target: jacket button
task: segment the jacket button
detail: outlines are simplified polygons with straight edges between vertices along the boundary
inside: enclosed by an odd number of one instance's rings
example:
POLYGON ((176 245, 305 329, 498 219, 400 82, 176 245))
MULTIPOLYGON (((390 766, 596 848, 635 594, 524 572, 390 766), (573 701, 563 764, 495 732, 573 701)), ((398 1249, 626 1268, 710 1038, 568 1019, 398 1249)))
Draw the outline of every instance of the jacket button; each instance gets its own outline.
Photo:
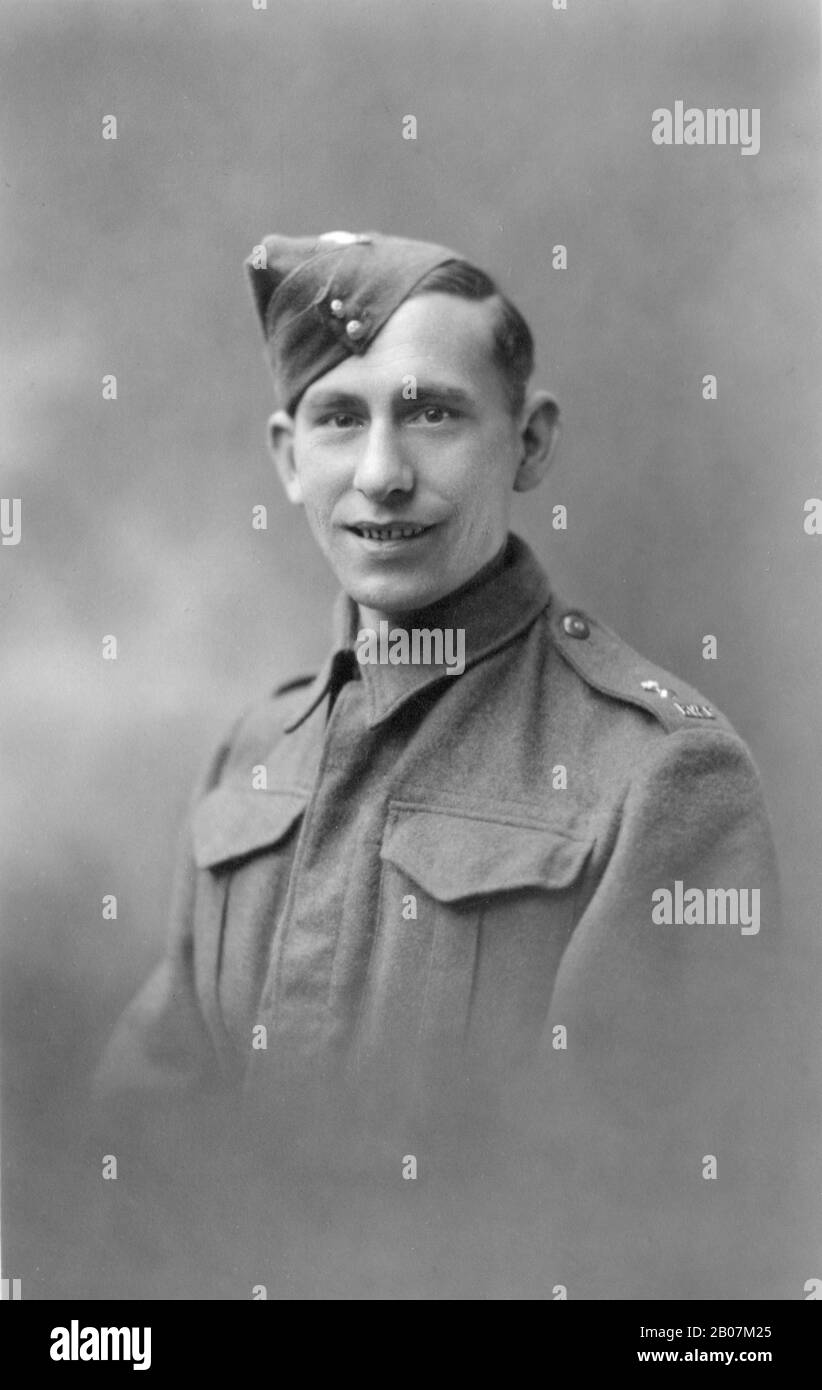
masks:
POLYGON ((588 623, 581 614, 574 612, 569 612, 562 618, 562 626, 565 633, 569 636, 580 639, 587 638, 590 634, 590 628, 588 623))

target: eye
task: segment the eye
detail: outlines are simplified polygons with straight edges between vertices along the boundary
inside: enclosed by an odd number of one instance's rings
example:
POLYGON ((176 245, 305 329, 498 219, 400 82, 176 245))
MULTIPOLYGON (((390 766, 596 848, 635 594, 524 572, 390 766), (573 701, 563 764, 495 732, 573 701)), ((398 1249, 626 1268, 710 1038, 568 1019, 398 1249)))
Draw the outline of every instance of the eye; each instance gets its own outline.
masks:
POLYGON ((346 430, 354 427, 357 422, 357 417, 348 412, 340 411, 336 411, 320 417, 317 423, 321 426, 329 426, 338 430, 346 430))
POLYGON ((433 425, 438 425, 444 423, 446 419, 453 418, 453 412, 441 406, 435 405, 425 407, 417 418, 422 420, 424 424, 433 425))

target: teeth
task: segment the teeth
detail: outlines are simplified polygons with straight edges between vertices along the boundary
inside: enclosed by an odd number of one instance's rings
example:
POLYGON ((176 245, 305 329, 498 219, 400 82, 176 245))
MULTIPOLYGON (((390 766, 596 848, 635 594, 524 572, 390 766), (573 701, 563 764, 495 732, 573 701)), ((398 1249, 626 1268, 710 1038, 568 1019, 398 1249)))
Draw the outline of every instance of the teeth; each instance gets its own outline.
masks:
POLYGON ((394 526, 381 528, 365 527, 357 528, 362 536, 368 539, 381 541, 412 538, 421 534, 426 529, 421 526, 394 526))

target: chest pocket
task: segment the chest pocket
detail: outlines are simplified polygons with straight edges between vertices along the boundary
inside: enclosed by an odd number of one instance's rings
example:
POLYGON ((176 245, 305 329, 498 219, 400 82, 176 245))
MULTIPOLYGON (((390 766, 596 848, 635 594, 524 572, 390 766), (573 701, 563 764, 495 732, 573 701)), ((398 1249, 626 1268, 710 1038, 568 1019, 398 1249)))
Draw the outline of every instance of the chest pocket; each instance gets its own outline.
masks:
POLYGON ((307 794, 295 789, 276 793, 225 784, 211 790, 196 807, 192 823, 193 855, 199 870, 196 887, 194 962, 199 1001, 213 1029, 243 1061, 247 1061, 252 1026, 256 1022, 262 988, 267 974, 275 929, 285 903, 297 839, 297 832, 307 801, 307 794))
POLYGON ((452 1047, 482 1055, 489 1066, 507 1065, 528 1047, 544 1021, 559 960, 576 919, 575 910, 593 840, 555 825, 495 820, 397 801, 391 804, 381 846, 380 901, 363 1014, 362 1050, 401 1050, 409 1060, 435 1056, 452 1047))
POLYGON ((193 819, 193 841, 195 861, 198 867, 215 869, 234 861, 275 846, 286 838, 303 813, 307 799, 306 794, 296 790, 275 793, 226 785, 216 787, 204 797, 197 807, 193 819))

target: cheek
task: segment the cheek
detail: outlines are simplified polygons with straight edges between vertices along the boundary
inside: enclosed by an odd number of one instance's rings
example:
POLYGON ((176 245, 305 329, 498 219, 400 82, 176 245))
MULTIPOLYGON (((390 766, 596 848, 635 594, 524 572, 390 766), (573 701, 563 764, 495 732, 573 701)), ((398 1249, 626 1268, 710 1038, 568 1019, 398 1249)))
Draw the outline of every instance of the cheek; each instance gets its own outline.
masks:
POLYGON ((501 438, 479 453, 473 455, 470 468, 461 477, 460 498, 462 510, 476 516, 484 515, 497 517, 503 513, 509 505, 512 494, 515 465, 507 456, 510 451, 510 439, 501 438))
POLYGON ((296 476, 299 484, 302 502, 308 512, 321 523, 331 514, 339 489, 335 482, 335 475, 332 463, 320 456, 316 451, 304 450, 297 456, 296 467, 296 476))

